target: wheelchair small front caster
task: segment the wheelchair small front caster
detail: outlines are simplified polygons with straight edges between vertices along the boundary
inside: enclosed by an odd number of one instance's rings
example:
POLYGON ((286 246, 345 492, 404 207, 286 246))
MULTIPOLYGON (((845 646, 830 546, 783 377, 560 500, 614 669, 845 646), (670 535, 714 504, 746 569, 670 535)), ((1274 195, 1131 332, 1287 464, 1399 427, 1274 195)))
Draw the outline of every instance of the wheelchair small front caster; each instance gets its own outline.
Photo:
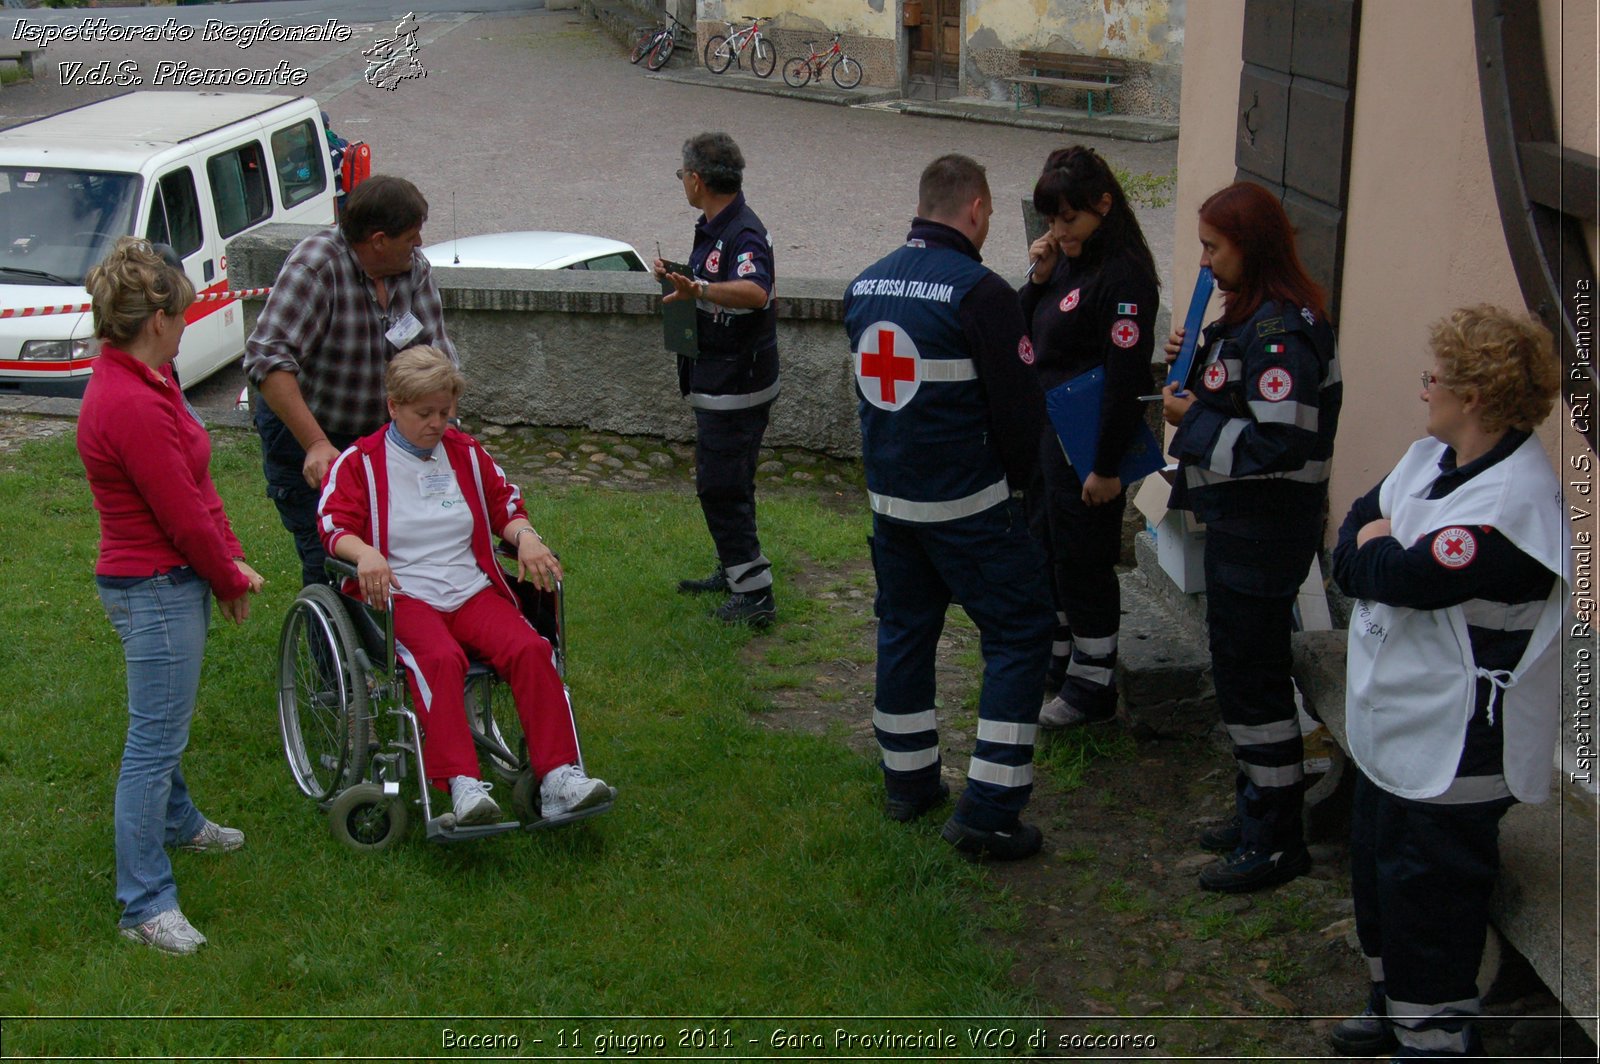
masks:
POLYGON ((389 848, 403 835, 408 824, 409 815, 404 801, 398 797, 385 794, 382 786, 372 783, 359 783, 345 790, 336 797, 329 810, 330 830, 334 838, 358 851, 373 852, 389 848))

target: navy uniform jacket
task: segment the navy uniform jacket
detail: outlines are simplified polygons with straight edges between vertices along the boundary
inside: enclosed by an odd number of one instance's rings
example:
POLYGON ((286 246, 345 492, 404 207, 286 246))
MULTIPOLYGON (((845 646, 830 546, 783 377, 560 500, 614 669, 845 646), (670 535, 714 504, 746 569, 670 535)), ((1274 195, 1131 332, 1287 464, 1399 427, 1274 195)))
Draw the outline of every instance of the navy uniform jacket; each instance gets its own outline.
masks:
POLYGON ((1195 379, 1187 385, 1195 399, 1174 436, 1168 452, 1181 461, 1169 506, 1193 511, 1198 519, 1227 533, 1260 536, 1321 526, 1343 388, 1332 326, 1304 308, 1286 308, 1268 301, 1246 323, 1227 329, 1217 322, 1207 328, 1195 379))
POLYGON ((696 226, 694 247, 688 264, 690 277, 710 283, 750 279, 769 293, 763 308, 737 309, 702 301, 697 306, 699 358, 679 358, 680 391, 696 406, 696 396, 748 395, 775 389, 779 372, 775 330, 776 316, 773 292, 775 277, 771 243, 764 226, 740 192, 713 220, 702 216, 696 226))
POLYGON ((1144 406, 1137 398, 1150 390, 1158 293, 1157 283, 1129 253, 1106 258, 1092 239, 1077 260, 1061 256, 1047 284, 1026 284, 1021 293, 1021 310, 1029 323, 1035 368, 1045 391, 1102 365, 1105 373, 1095 474, 1117 477, 1122 459, 1144 417, 1144 406))
POLYGON ((1023 355, 1031 350, 1014 290, 982 263, 977 250, 963 234, 947 225, 915 218, 906 244, 864 271, 845 292, 845 315, 859 391, 864 463, 875 513, 896 520, 948 522, 1009 500, 1011 487, 1026 485, 1035 465, 1044 416, 1042 391, 1023 355))

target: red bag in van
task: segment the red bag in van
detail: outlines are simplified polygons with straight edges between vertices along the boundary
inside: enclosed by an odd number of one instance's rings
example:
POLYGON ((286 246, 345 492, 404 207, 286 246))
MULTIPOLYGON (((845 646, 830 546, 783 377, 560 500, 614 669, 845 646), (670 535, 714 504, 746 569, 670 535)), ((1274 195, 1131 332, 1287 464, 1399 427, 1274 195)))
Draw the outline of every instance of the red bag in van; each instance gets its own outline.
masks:
POLYGON ((353 190, 358 184, 371 176, 371 150, 369 145, 364 142, 352 142, 344 150, 341 165, 341 190, 346 194, 353 190))

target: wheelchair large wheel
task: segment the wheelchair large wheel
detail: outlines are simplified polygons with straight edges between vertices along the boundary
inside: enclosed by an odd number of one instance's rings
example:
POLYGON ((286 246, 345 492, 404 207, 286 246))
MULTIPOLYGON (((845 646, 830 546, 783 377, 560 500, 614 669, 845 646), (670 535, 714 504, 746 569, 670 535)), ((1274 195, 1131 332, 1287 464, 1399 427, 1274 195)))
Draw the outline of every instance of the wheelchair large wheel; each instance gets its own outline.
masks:
POLYGON ((481 736, 480 745, 494 774, 509 784, 515 782, 528 764, 526 743, 510 687, 491 676, 483 675, 470 678, 464 695, 469 725, 476 736, 481 736))
POLYGON ((358 851, 375 852, 387 849, 402 837, 408 825, 409 815, 404 801, 397 796, 385 795, 382 786, 372 783, 360 783, 343 791, 333 802, 329 810, 330 830, 334 838, 358 851))
POLYGON ((326 800, 347 783, 360 779, 367 763, 370 721, 367 677, 356 652, 360 645, 338 593, 324 584, 304 587, 286 617, 280 637, 278 672, 278 710, 284 750, 294 782, 304 794, 320 802, 326 800))

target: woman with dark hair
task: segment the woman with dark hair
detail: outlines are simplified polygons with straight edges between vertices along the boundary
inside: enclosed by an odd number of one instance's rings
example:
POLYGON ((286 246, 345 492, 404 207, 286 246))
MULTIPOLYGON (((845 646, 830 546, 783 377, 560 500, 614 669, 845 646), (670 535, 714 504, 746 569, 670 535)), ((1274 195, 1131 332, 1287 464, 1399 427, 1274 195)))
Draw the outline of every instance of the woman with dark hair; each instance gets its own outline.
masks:
MULTIPOLYGON (((1204 565, 1209 636, 1217 701, 1237 759, 1234 818, 1201 834, 1201 844, 1226 856, 1199 873, 1202 889, 1226 892, 1250 891, 1290 880, 1311 868, 1302 833, 1303 753, 1292 679, 1290 642, 1295 598, 1323 536, 1329 469, 1342 394, 1335 339, 1320 287, 1308 277, 1296 254, 1292 226, 1278 201, 1262 187, 1241 181, 1210 196, 1199 209, 1200 264, 1210 267, 1222 296, 1223 316, 1205 329, 1195 361, 1199 380, 1164 388, 1163 415, 1177 430, 1168 449, 1180 466, 1169 505, 1192 511, 1206 526, 1204 565)), ((1174 358, 1184 335, 1181 326, 1172 333, 1165 350, 1174 358)))
POLYGON ((1346 690, 1349 749, 1356 766, 1350 857, 1356 929, 1371 979, 1366 1010, 1329 1031, 1336 1050, 1371 1057, 1400 1043, 1399 1058, 1482 1054, 1472 1023, 1480 1008, 1477 980, 1498 861, 1498 823, 1513 801, 1540 802, 1547 798, 1561 715, 1559 630, 1567 602, 1571 560, 1560 483, 1533 431, 1551 414, 1562 378, 1549 332, 1534 320, 1489 305, 1459 309, 1431 326, 1432 365, 1421 374, 1427 432, 1380 483, 1353 505, 1339 533, 1332 569, 1342 589, 1358 600, 1351 617, 1346 690))
POLYGON ((248 617, 248 595, 260 590, 263 580, 246 562, 209 474, 210 440, 171 372, 195 293, 190 280, 146 241, 124 236, 86 278, 101 349, 80 411, 77 444, 101 524, 95 583, 105 611, 124 646, 129 722, 115 796, 116 898, 124 906, 119 928, 124 937, 173 954, 191 954, 207 941, 182 913, 167 847, 206 852, 235 851, 244 845, 244 832, 209 821, 192 801, 180 763, 194 713, 213 596, 225 618, 238 624, 248 617))
POLYGON ((1120 614, 1120 590, 1114 567, 1119 557, 1127 488, 1117 475, 1144 414, 1138 396, 1149 388, 1158 288, 1153 258, 1137 221, 1112 170, 1093 149, 1074 146, 1051 153, 1033 192, 1034 207, 1049 220, 1049 230, 1030 246, 1031 273, 1019 297, 1029 328, 1034 366, 1046 391, 1093 370, 1104 370, 1104 386, 1093 469, 1073 469, 1054 430, 1047 426, 1040 440, 1040 474, 1030 494, 1030 524, 1049 555, 1057 616, 1057 632, 1045 685, 1059 690, 1042 708, 1038 722, 1045 727, 1068 727, 1112 719, 1118 697, 1114 681, 1120 614))

